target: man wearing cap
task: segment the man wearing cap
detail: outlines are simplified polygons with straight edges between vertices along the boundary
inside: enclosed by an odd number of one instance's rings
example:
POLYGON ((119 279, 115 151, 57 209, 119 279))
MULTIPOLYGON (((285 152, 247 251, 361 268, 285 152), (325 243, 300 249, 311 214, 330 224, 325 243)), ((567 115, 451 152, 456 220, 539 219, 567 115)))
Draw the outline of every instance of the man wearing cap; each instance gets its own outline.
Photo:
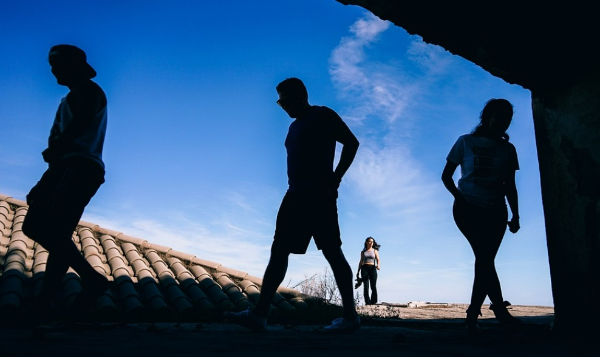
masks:
POLYGON ((71 308, 75 311, 79 311, 90 304, 108 289, 108 281, 105 276, 94 269, 81 254, 72 239, 73 234, 86 206, 104 182, 105 168, 102 158, 102 153, 107 123, 107 101, 104 91, 90 79, 96 76, 95 70, 88 64, 85 52, 77 47, 70 45, 58 45, 51 48, 48 60, 58 84, 69 88, 69 92, 62 100, 57 110, 48 141, 48 146, 42 153, 44 161, 48 163, 48 168, 27 196, 28 211, 23 224, 23 232, 44 247, 49 253, 41 292, 33 309, 37 318, 43 318, 49 314, 55 294, 70 266, 81 276, 82 289, 71 308))
POLYGON ((331 267, 342 300, 343 310, 342 317, 335 319, 332 324, 324 327, 323 331, 340 332, 353 332, 360 328, 360 320, 355 307, 352 285, 352 271, 342 251, 337 209, 338 188, 344 175, 352 163, 359 147, 359 141, 335 111, 327 107, 309 104, 307 88, 299 78, 287 78, 276 86, 279 98, 276 103, 294 120, 290 125, 285 142, 287 157, 288 189, 279 208, 269 262, 265 271, 260 295, 254 308, 239 312, 226 312, 225 316, 230 322, 258 331, 266 329, 266 319, 273 298, 286 273, 290 254, 305 254, 312 238, 321 251, 331 267), (342 145, 341 155, 334 170, 335 149, 338 142, 342 145))

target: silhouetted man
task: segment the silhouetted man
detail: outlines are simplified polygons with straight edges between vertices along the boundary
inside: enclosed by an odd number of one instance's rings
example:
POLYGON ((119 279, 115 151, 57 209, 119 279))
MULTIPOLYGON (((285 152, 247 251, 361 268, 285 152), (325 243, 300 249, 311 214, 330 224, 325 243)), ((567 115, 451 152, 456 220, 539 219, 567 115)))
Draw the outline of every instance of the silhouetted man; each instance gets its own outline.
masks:
POLYGON ((270 259, 265 272, 260 297, 254 309, 235 313, 229 311, 224 315, 231 321, 245 327, 258 331, 266 329, 266 318, 273 296, 285 277, 288 265, 289 254, 305 254, 312 237, 330 265, 340 292, 344 309, 343 317, 335 320, 324 330, 346 332, 354 331, 360 327, 360 321, 355 308, 352 285, 352 271, 342 251, 337 211, 337 191, 342 178, 353 161, 359 146, 359 142, 344 122, 331 108, 309 105, 307 91, 302 81, 296 78, 289 78, 279 83, 276 88, 279 98, 277 102, 288 115, 295 120, 291 123, 285 143, 287 154, 288 189, 279 208, 270 259), (343 145, 340 159, 335 169, 333 169, 336 141, 343 145))
POLYGON ((102 153, 107 123, 107 99, 102 89, 90 79, 96 77, 96 72, 88 63, 84 51, 72 45, 58 45, 51 48, 48 58, 51 70, 59 85, 67 86, 70 91, 61 101, 51 129, 47 147, 42 154, 44 161, 48 163, 48 168, 38 182, 27 196, 28 211, 23 224, 23 232, 49 251, 41 295, 33 308, 38 318, 47 317, 54 297, 69 267, 73 268, 82 279, 82 290, 71 308, 78 310, 90 304, 100 295, 108 289, 108 280, 104 275, 96 271, 82 255, 72 240, 72 236, 87 204, 104 182, 105 169, 102 157, 102 153))

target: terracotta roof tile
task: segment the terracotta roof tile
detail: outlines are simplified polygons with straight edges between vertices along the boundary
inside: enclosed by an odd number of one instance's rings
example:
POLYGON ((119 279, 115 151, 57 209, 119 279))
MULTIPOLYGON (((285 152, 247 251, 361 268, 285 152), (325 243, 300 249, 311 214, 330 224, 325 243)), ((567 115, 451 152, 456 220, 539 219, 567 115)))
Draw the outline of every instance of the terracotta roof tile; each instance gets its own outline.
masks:
MULTIPOLYGON (((189 316, 196 312, 205 313, 239 310, 254 306, 260 293, 262 279, 188 253, 182 252, 88 222, 81 220, 73 235, 73 240, 88 262, 98 271, 106 276, 112 284, 110 289, 96 301, 96 310, 104 316, 115 316, 119 318, 150 316, 159 319, 166 316, 189 316)), ((22 309, 40 293, 49 252, 24 234, 21 227, 28 208, 26 202, 0 194, 0 311, 17 311, 22 309)), ((280 286, 271 306, 282 310, 302 309, 306 307, 306 297, 296 290, 280 286)), ((81 290, 81 278, 70 268, 63 280, 61 302, 68 307, 81 290)))

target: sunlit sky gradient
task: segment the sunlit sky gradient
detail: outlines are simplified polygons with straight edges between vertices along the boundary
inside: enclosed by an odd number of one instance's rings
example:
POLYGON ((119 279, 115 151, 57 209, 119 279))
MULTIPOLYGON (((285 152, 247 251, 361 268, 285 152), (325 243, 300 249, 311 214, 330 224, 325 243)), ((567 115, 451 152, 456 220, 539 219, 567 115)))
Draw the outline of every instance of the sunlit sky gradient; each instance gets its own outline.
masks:
MULTIPOLYGON (((359 139, 362 145, 340 188, 339 210, 344 252, 355 274, 365 237, 372 236, 381 244, 380 301, 401 303, 410 301, 469 302, 474 259, 468 244, 454 224, 451 213, 452 197, 444 188, 440 178, 447 154, 457 137, 474 129, 483 104, 490 98, 506 98, 515 105, 515 115, 509 133, 519 155, 521 169, 517 174, 522 229, 516 234, 507 233, 496 262, 506 299, 515 304, 553 306, 529 91, 506 83, 464 60, 354 6, 344 6, 333 0, 278 1, 274 0, 241 1, 22 1, 0 2, 0 192, 22 200, 46 168, 41 156, 58 103, 69 89, 57 85, 46 59, 50 46, 64 42, 82 47, 99 75, 94 79, 106 92, 109 104, 109 125, 105 145, 106 181, 85 211, 84 220, 262 277, 268 259, 277 210, 287 187, 284 140, 291 120, 276 104, 276 84, 288 77, 300 77, 308 87, 310 104, 329 106, 340 114, 359 139)), ((312 242, 307 255, 292 255, 285 285, 294 286, 306 277, 324 271, 327 263, 312 242)))

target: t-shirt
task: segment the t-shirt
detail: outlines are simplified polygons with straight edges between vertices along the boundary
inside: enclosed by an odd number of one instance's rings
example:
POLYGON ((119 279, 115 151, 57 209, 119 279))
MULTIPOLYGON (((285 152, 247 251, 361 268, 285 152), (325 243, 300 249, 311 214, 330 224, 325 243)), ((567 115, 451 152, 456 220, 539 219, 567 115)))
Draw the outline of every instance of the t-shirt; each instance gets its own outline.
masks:
POLYGON ((488 207, 494 207, 505 206, 505 193, 504 183, 506 175, 512 170, 519 170, 519 165, 515 147, 508 141, 501 139, 494 139, 468 134, 459 137, 447 156, 447 160, 461 166, 461 177, 458 182, 458 188, 468 202, 488 207))
MULTIPOLYGON (((105 106, 99 110, 86 128, 86 130, 81 133, 71 141, 62 158, 83 158, 92 160, 98 163, 104 169, 104 163, 102 159, 102 154, 107 125, 107 107, 105 106)), ((69 125, 75 118, 69 106, 67 97, 64 97, 59 105, 51 131, 49 141, 49 147, 53 139, 63 133, 69 125)))
POLYGON ((336 112, 329 108, 322 106, 311 106, 303 115, 297 118, 290 124, 288 133, 285 142, 287 153, 287 168, 289 192, 328 189, 331 185, 336 142, 344 142, 346 137, 352 134, 347 126, 336 112))

